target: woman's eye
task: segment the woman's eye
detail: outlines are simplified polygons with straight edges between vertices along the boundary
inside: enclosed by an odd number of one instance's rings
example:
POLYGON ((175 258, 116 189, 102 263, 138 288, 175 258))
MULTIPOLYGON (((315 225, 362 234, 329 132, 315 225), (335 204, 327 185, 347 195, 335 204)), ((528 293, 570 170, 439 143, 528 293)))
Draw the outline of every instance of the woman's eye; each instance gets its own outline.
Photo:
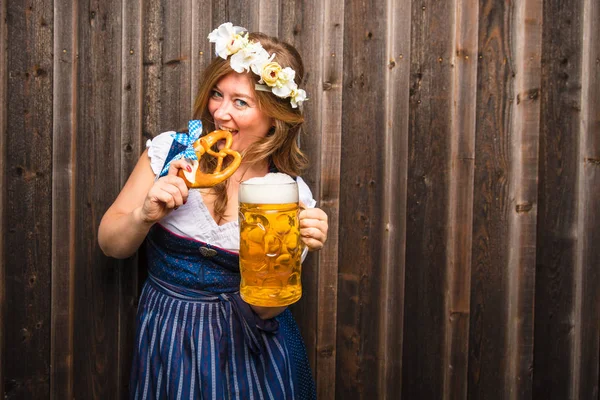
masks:
POLYGON ((211 97, 216 98, 221 98, 222 96, 223 95, 219 92, 215 90, 213 90, 211 96, 211 97))
POLYGON ((248 103, 243 100, 239 99, 237 99, 234 101, 236 106, 241 107, 247 107, 248 105, 248 103))

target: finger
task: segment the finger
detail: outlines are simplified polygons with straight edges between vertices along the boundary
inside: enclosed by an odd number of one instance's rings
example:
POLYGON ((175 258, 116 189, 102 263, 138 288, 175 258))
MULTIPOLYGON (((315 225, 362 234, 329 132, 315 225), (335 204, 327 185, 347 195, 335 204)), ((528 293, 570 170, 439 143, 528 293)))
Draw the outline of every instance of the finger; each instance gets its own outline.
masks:
POLYGON ((324 243, 326 239, 326 235, 325 232, 321 231, 320 229, 311 227, 312 228, 304 228, 300 229, 300 234, 303 239, 314 239, 324 243))
POLYGON ((312 251, 321 249, 324 247, 324 243, 316 239, 312 238, 302 238, 302 242, 305 244, 308 249, 312 251))
POLYGON ((159 188, 158 195, 160 199, 165 205, 168 208, 173 208, 181 206, 183 203, 183 199, 179 190, 175 186, 171 185, 165 185, 159 188))
POLYGON ((185 183, 183 179, 178 176, 167 175, 169 176, 162 177, 158 182, 161 184, 174 186, 181 193, 182 199, 186 202, 189 194, 189 190, 185 183))
POLYGON ((299 213, 299 219, 315 219, 325 221, 327 221, 328 218, 326 213, 320 209, 318 208, 307 208, 309 209, 305 209, 299 213))
POLYGON ((192 169, 192 168, 190 164, 191 163, 184 159, 180 159, 175 161, 171 162, 167 175, 170 176, 177 175, 180 169, 184 169, 191 173, 192 169))

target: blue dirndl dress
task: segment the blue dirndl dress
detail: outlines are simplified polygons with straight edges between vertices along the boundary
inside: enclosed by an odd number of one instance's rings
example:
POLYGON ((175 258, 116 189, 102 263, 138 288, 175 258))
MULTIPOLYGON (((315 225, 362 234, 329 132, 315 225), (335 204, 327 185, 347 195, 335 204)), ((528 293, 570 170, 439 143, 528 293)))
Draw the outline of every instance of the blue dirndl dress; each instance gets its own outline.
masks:
POLYGON ((272 320, 261 320, 239 296, 239 255, 196 240, 179 236, 157 224, 151 228, 146 241, 149 277, 144 286, 139 303, 133 362, 130 384, 131 399, 302 399, 316 399, 314 384, 302 338, 289 309, 272 320))

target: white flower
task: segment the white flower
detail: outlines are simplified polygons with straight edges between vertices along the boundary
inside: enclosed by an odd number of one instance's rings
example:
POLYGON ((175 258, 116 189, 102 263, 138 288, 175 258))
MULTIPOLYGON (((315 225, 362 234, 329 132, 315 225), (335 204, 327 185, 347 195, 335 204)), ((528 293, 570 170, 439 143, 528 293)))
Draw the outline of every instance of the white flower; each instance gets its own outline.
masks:
POLYGON ((255 64, 264 62, 268 57, 267 51, 257 42, 250 42, 230 57, 230 63, 233 70, 239 73, 250 70, 255 64))
POLYGON ((259 83, 263 83, 262 77, 262 73, 265 66, 274 60, 275 54, 269 55, 267 51, 260 45, 260 55, 252 65, 250 66, 253 73, 261 77, 259 83))
POLYGON ((221 25, 209 34, 208 38, 211 43, 215 43, 215 50, 219 57, 226 59, 229 55, 237 53, 248 41, 245 35, 241 34, 246 30, 242 27, 234 26, 232 23, 228 22, 221 25))
POLYGON ((291 104, 292 108, 297 108, 298 104, 299 105, 306 100, 306 92, 302 89, 297 89, 297 90, 291 92, 291 104))

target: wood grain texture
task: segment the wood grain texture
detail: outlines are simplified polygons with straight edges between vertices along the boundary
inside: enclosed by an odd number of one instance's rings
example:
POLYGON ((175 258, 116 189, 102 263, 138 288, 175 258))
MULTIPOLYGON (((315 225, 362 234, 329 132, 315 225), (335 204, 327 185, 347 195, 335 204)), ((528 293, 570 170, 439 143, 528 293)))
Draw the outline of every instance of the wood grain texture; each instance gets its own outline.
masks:
POLYGON ((119 392, 119 356, 119 323, 120 299, 119 287, 121 275, 118 262, 103 255, 97 243, 97 233, 99 222, 121 187, 122 171, 121 113, 122 89, 122 30, 121 15, 113 10, 122 10, 122 3, 116 0, 78 4, 77 21, 77 92, 75 152, 72 187, 74 198, 72 206, 74 222, 74 280, 74 339, 73 354, 74 376, 73 393, 86 393, 87 398, 110 398, 119 392))
POLYGON ((530 399, 532 394, 533 341, 536 244, 538 149, 540 108, 539 101, 541 51, 542 35, 542 2, 537 0, 528 0, 515 5, 512 15, 511 26, 511 61, 515 75, 513 81, 516 103, 511 116, 511 142, 510 173, 508 187, 511 206, 508 215, 509 232, 508 267, 506 346, 505 385, 506 397, 512 399, 530 399))
POLYGON ((144 255, 119 262, 101 255, 96 238, 99 220, 119 192, 148 140, 166 130, 186 128, 203 70, 215 55, 206 35, 225 21, 278 36, 298 47, 306 66, 303 86, 310 99, 303 105, 306 120, 299 144, 311 161, 303 176, 329 218, 329 239, 323 251, 310 254, 303 267, 303 300, 291 307, 305 340, 320 399, 598 399, 600 376, 600 250, 600 6, 596 0, 453 1, 416 3, 408 0, 327 1, 225 0, 116 0, 84 2, 0 2, 0 223, 0 392, 7 398, 127 398, 137 297, 146 274, 144 255))
POLYGON ((449 231, 447 226, 449 210, 450 177, 448 167, 450 160, 453 95, 451 91, 453 83, 453 69, 451 61, 455 51, 453 44, 455 11, 452 2, 420 4, 411 9, 411 46, 410 61, 411 69, 407 180, 406 235, 406 277, 403 357, 411 362, 403 371, 402 396, 406 398, 443 398, 444 365, 438 360, 443 356, 446 339, 446 321, 448 317, 446 309, 447 273, 449 255, 447 246, 449 231))
MULTIPOLYGON (((0 229, 6 226, 6 217, 7 191, 5 190, 7 182, 5 161, 7 157, 7 143, 8 139, 7 122, 8 117, 7 102, 8 94, 7 89, 8 73, 7 75, 8 59, 7 1, 0 4, 0 175, 0 229)), ((0 240, 0 394, 5 393, 4 385, 5 379, 5 369, 4 369, 6 349, 5 337, 6 313, 6 298, 5 294, 6 290, 5 285, 6 279, 5 269, 6 263, 5 242, 4 235, 0 240)))
POLYGON ((583 11, 582 27, 581 114, 579 121, 579 130, 580 142, 578 164, 577 191, 579 196, 577 221, 578 231, 577 253, 575 269, 575 328, 574 332, 575 342, 573 357, 573 388, 571 398, 585 399, 589 398, 596 399, 599 395, 600 313, 600 293, 597 289, 600 284, 600 255, 598 251, 600 240, 600 6, 597 1, 584 0, 582 5, 583 11))
POLYGON ((452 112, 451 154, 448 167, 450 175, 449 189, 448 244, 446 307, 446 335, 443 364, 444 372, 443 395, 445 399, 467 399, 469 333, 470 311, 470 294, 472 259, 473 188, 475 160, 476 110, 474 106, 477 102, 477 64, 479 3, 471 0, 462 0, 455 3, 454 39, 452 60, 453 70, 452 93, 454 97, 452 112))
POLYGON ((511 119, 516 95, 513 91, 514 70, 510 44, 513 4, 491 1, 480 2, 479 32, 478 87, 476 119, 477 129, 475 150, 476 154, 474 179, 472 264, 471 287, 468 399, 505 399, 505 369, 509 360, 505 359, 507 342, 505 329, 508 323, 508 271, 509 236, 508 215, 514 207, 509 196, 511 149, 511 119), (503 388, 490 391, 490 387, 503 388))
POLYGON ((408 163, 410 63, 409 58, 404 56, 410 54, 411 42, 411 1, 386 1, 385 32, 387 69, 385 67, 384 96, 385 119, 382 161, 384 167, 382 173, 383 196, 381 207, 382 220, 379 227, 382 240, 380 244, 382 277, 379 297, 378 352, 377 389, 378 397, 384 399, 395 399, 402 390, 403 358, 403 342, 406 253, 406 216, 408 163))
POLYGON ((2 227, 4 243, 7 253, 3 261, 7 322, 4 328, 6 346, 3 361, 6 367, 4 395, 9 398, 47 398, 50 391, 50 301, 52 226, 51 200, 52 186, 52 93, 53 71, 52 64, 53 10, 50 2, 27 3, 23 2, 10 2, 6 7, 8 54, 5 70, 8 77, 6 89, 6 130, 13 133, 6 140, 4 172, 7 176, 6 185, 1 189, 9 195, 3 209, 7 216, 2 227))
POLYGON ((76 4, 70 1, 55 1, 54 28, 54 80, 52 164, 53 168, 52 175, 52 278, 51 301, 52 313, 51 336, 51 389, 50 398, 55 400, 72 398, 75 372, 73 356, 74 338, 75 268, 74 196, 75 198, 73 167, 76 155, 75 143, 77 128, 76 114, 77 102, 77 44, 78 10, 76 4))
POLYGON ((537 233, 536 278, 535 334, 533 397, 573 399, 577 379, 573 367, 576 343, 574 311, 578 277, 575 266, 578 250, 578 211, 581 192, 577 189, 580 140, 582 65, 582 31, 583 1, 568 3, 558 0, 544 2, 544 27, 542 48, 541 87, 540 150, 537 233))
POLYGON ((316 342, 317 362, 315 368, 317 380, 317 398, 335 398, 338 388, 330 383, 338 380, 336 368, 337 358, 337 325, 331 321, 337 321, 338 311, 339 232, 339 218, 342 132, 343 88, 343 58, 338 56, 344 54, 344 29, 343 10, 345 6, 340 0, 324 1, 321 10, 315 10, 324 17, 319 22, 319 31, 313 33, 308 23, 302 31, 312 33, 313 44, 312 49, 314 66, 320 69, 312 81, 314 92, 321 96, 316 104, 319 108, 314 110, 320 125, 321 145, 315 148, 321 153, 317 163, 319 170, 317 196, 319 206, 327 213, 329 226, 328 241, 319 254, 317 281, 318 304, 316 329, 317 333, 316 342), (319 52, 319 37, 324 39, 319 52))
MULTIPOLYGON (((374 1, 348 2, 344 4, 343 69, 343 84, 341 122, 340 202, 339 225, 347 229, 340 230, 337 321, 336 398, 379 398, 379 325, 381 321, 381 286, 386 276, 382 264, 381 243, 384 238, 382 207, 384 193, 383 168, 385 149, 381 136, 386 130, 386 109, 380 101, 386 92, 386 77, 389 61, 386 49, 387 27, 379 22, 385 19, 385 3, 374 1)), ((329 52, 323 55, 324 60, 334 61, 341 53, 329 52)))

